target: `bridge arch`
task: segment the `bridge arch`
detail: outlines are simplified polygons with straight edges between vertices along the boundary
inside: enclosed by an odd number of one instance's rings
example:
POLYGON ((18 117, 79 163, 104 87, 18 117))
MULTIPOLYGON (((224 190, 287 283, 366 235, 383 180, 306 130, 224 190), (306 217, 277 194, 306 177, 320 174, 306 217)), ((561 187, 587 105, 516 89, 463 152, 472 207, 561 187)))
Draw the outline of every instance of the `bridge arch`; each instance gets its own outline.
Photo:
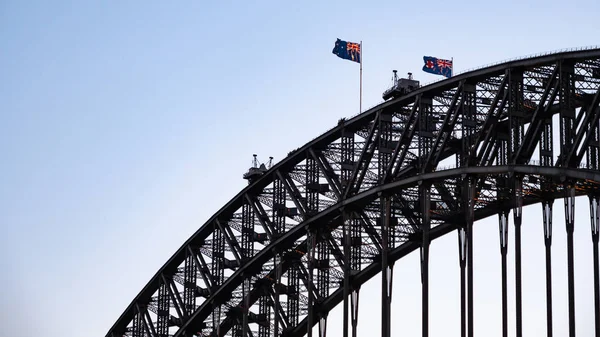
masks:
MULTIPOLYGON (((290 154, 238 194, 201 227, 166 263, 136 297, 109 331, 106 336, 175 336, 245 334, 253 330, 260 336, 272 335, 275 330, 285 336, 299 336, 363 283, 399 258, 416 249, 427 249, 430 241, 455 229, 466 230, 477 219, 516 210, 524 205, 562 198, 569 202, 576 195, 589 195, 592 205, 598 206, 600 155, 600 49, 591 49, 547 55, 500 64, 467 73, 423 87, 407 95, 383 103, 338 125, 290 154)), ((598 234, 597 225, 594 241, 597 248, 598 234)))

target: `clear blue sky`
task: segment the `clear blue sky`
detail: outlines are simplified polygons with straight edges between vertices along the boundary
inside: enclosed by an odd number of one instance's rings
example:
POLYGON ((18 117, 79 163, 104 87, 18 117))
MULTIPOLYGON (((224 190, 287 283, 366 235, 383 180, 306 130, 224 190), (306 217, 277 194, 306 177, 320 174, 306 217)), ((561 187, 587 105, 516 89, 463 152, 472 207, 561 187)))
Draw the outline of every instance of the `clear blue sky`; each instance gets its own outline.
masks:
MULTIPOLYGON (((103 335, 152 275, 198 227, 246 184, 241 175, 249 166, 253 152, 265 159, 271 155, 277 160, 334 125, 339 118, 358 113, 358 65, 331 55, 335 38, 363 43, 364 79, 363 108, 377 104, 390 81, 392 68, 403 74, 411 70, 422 83, 438 79, 421 71, 423 54, 454 59, 458 71, 509 58, 558 49, 600 44, 600 6, 597 0, 476 2, 262 1, 5 1, 0 2, 0 257, 1 270, 0 321, 6 336, 78 337, 103 335)), ((585 210, 577 242, 590 246, 586 202, 578 209, 585 210)), ((490 222, 491 261, 498 264, 496 219, 490 222)), ((535 225, 536 258, 542 258, 540 224, 535 225)), ((543 332, 544 320, 526 326, 536 336, 543 332)), ((432 322, 445 316, 432 308, 432 322)), ((448 247, 456 248, 455 235, 446 240, 448 247)), ((418 276, 412 275, 409 282, 418 290, 418 276)), ((399 316, 401 303, 395 299, 394 309, 399 316)), ((563 226, 556 225, 557 236, 565 232, 563 226)), ((368 302, 363 302, 362 313, 368 314, 368 302)), ((497 267, 490 278, 497 285, 497 267)), ((528 312, 538 314, 540 303, 528 312)), ((364 333, 369 333, 368 323, 362 323, 364 333)), ((489 306, 497 318, 499 308, 489 306)), ((376 318, 372 330, 379 331, 376 318)), ((566 319, 556 327, 564 329, 566 319)), ((452 254, 448 263, 457 263, 452 254)), ((418 320, 418 313, 407 313, 418 320)), ((555 299, 562 304, 566 296, 555 299)), ((538 207, 533 210, 537 222, 538 207)))

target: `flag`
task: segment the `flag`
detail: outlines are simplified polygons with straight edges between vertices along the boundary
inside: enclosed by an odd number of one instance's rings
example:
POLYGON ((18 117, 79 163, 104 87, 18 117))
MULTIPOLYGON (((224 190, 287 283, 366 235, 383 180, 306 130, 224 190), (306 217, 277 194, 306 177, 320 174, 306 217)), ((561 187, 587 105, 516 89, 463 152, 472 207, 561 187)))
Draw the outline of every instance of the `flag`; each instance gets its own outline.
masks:
POLYGON ((451 77, 453 72, 453 62, 450 60, 439 59, 434 57, 428 56, 423 56, 424 64, 422 70, 429 73, 438 75, 442 75, 446 77, 451 77))
POLYGON ((359 63, 361 62, 361 47, 359 43, 355 43, 351 42, 343 41, 338 38, 333 49, 332 53, 343 59, 350 60, 359 63))

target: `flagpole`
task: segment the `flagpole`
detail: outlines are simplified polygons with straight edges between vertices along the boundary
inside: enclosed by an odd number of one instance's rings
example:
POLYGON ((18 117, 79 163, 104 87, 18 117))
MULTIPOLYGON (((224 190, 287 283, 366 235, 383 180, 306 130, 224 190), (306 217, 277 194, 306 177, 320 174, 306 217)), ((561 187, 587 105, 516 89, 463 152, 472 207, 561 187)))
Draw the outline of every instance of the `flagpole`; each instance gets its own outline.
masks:
POLYGON ((451 57, 452 68, 451 69, 451 77, 454 76, 454 68, 453 57, 451 57))
POLYGON ((363 56, 362 41, 360 41, 360 89, 359 108, 359 113, 362 113, 362 64, 363 56))

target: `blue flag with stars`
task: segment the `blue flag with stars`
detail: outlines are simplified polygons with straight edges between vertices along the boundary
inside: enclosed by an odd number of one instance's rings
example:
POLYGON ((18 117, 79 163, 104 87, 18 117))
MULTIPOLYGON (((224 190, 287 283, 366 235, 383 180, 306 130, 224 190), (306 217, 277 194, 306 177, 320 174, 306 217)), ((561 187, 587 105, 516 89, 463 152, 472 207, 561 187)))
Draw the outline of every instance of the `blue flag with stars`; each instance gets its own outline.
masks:
POLYGON ((453 64, 452 60, 446 60, 433 57, 429 56, 423 56, 424 64, 422 70, 429 73, 438 75, 442 75, 446 77, 451 77, 453 72, 453 64))
POLYGON ((341 40, 338 38, 333 49, 332 53, 343 59, 350 60, 359 63, 361 62, 361 47, 359 43, 348 42, 341 40))

